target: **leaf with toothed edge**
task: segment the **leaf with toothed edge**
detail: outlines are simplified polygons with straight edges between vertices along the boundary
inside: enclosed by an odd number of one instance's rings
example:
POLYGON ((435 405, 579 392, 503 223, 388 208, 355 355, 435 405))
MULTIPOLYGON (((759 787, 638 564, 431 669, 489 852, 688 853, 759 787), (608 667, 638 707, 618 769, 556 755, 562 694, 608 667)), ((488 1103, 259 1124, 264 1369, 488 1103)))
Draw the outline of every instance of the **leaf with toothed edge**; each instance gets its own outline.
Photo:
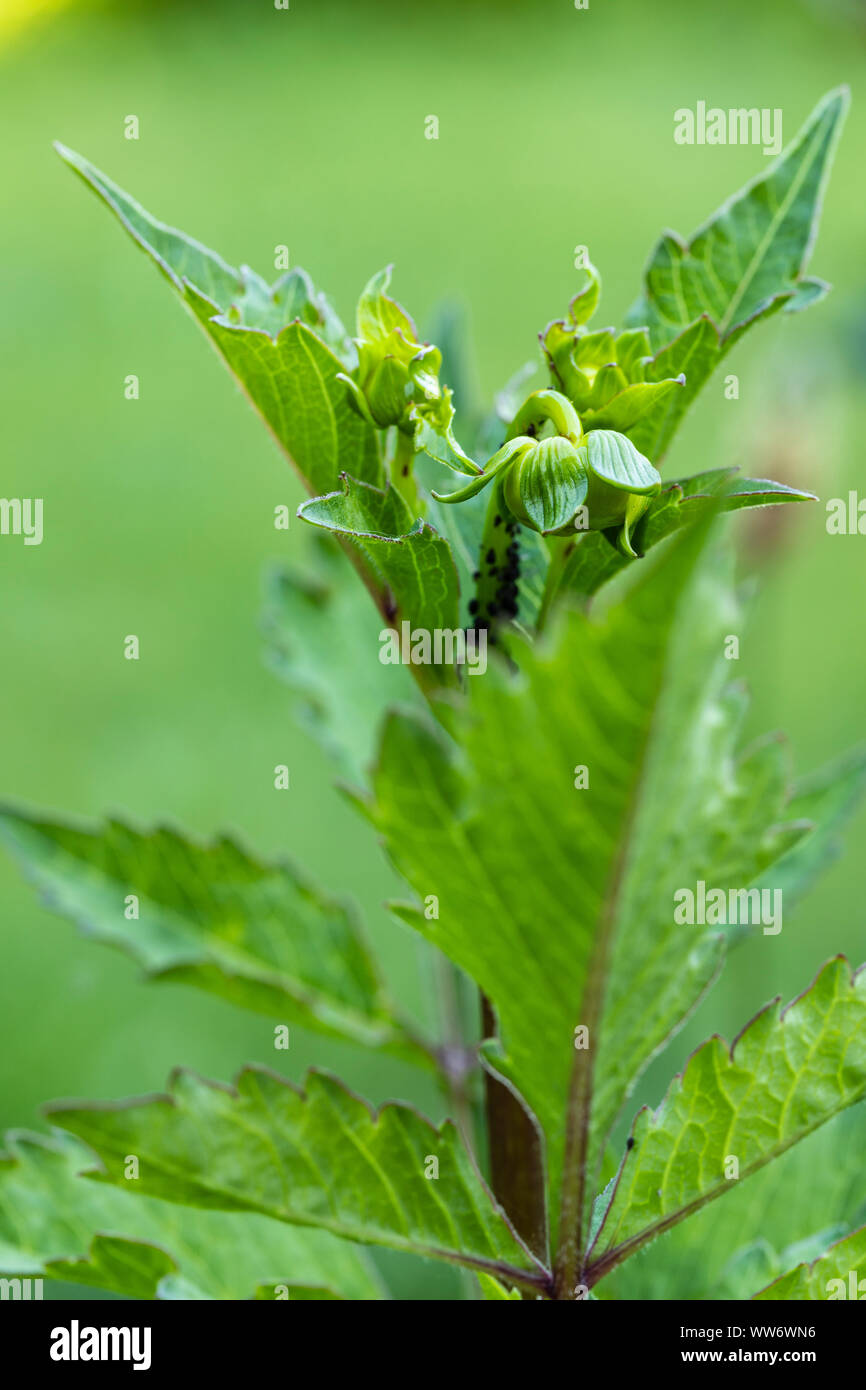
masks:
POLYGON ((533 649, 515 640, 508 651, 520 675, 490 667, 483 681, 469 682, 468 701, 455 726, 457 746, 419 718, 396 713, 386 722, 369 812, 396 867, 422 899, 435 883, 440 915, 430 922, 417 904, 397 908, 398 914, 460 966, 480 985, 497 1010, 502 1046, 486 1045, 486 1060, 522 1097, 546 1135, 554 1239, 575 1064, 575 1027, 591 1023, 596 1041, 585 1202, 606 1136, 649 1056, 664 1046, 715 978, 722 958, 723 936, 713 928, 681 930, 673 920, 673 891, 697 879, 727 887, 750 883, 806 832, 805 824, 786 825, 787 768, 782 745, 771 740, 741 754, 737 746, 743 699, 728 692, 723 640, 735 613, 726 567, 713 554, 697 565, 704 535, 691 531, 637 576, 627 594, 597 620, 572 611, 533 649), (591 978, 591 961, 603 933, 612 956, 603 999, 591 978), (590 765, 589 785, 576 792, 572 770, 581 759, 590 765), (514 797, 519 797, 521 834, 513 834, 514 797))
MULTIPOLYGON (((663 484, 634 530, 632 540, 637 553, 641 556, 665 539, 715 509, 725 512, 775 504, 817 500, 814 495, 770 480, 739 478, 735 468, 722 468, 663 484)), ((599 532, 587 532, 577 541, 564 569, 561 584, 563 590, 585 601, 592 597, 603 585, 628 566, 630 561, 599 532)))
POLYGON ((866 1227, 862 1227, 834 1244, 811 1263, 803 1263, 782 1275, 765 1288, 754 1294, 755 1300, 812 1301, 835 1301, 852 1298, 861 1302, 866 1295, 866 1227))
POLYGON ((353 362, 351 344, 325 297, 316 291, 303 270, 290 271, 271 286, 247 267, 235 268, 185 234, 154 219, 140 205, 86 159, 58 143, 57 152, 115 214, 123 226, 166 277, 203 329, 300 473, 309 492, 319 494, 335 486, 342 471, 377 484, 384 478, 377 433, 349 407, 345 386, 336 377, 353 362))
POLYGON ((741 1181, 847 1107, 866 1096, 866 969, 853 973, 842 957, 829 962, 806 992, 782 1010, 778 1000, 761 1011, 744 1029, 730 1050, 718 1036, 711 1039, 692 1055, 682 1075, 675 1079, 658 1111, 641 1110, 632 1126, 632 1145, 623 1158, 614 1195, 589 1257, 589 1278, 597 1278, 657 1235, 731 1188, 726 1163, 735 1157, 741 1181))
MULTIPOLYGON (((836 1240, 863 1224, 866 1214, 866 1176, 861 1159, 866 1134, 866 1101, 859 1101, 835 1117, 741 1183, 732 1181, 719 1208, 712 1202, 643 1247, 638 1258, 623 1261, 594 1287, 600 1298, 626 1301, 733 1298, 746 1298, 801 1261, 815 1259, 836 1240)), ((610 1154, 613 1187, 622 1151, 610 1154)))
POLYGON ((151 979, 188 984, 255 1011, 368 1046, 379 1046, 429 1066, 429 1056, 394 1017, 353 909, 316 889, 288 863, 263 863, 227 837, 205 845, 165 827, 144 833, 115 819, 88 830, 5 806, 0 809, 0 836, 52 909, 71 919, 84 933, 127 952, 143 965, 151 979), (129 895, 137 897, 137 917, 125 916, 129 895))
MULTIPOLYGON (((358 548, 388 589, 393 603, 389 617, 393 627, 407 620, 413 629, 428 634, 459 629, 459 580, 449 544, 423 518, 414 518, 402 495, 390 485, 385 491, 348 477, 342 477, 342 490, 302 503, 298 513, 303 520, 345 538, 358 548)), ((456 665, 430 664, 429 669, 441 683, 456 684, 456 665)))
POLYGON ((333 1077, 315 1070, 308 1073, 303 1091, 266 1069, 247 1067, 230 1088, 183 1071, 173 1073, 169 1094, 113 1104, 60 1103, 49 1108, 52 1121, 93 1147, 105 1167, 98 1180, 124 1186, 124 1156, 134 1152, 140 1161, 135 1193, 196 1207, 261 1213, 278 1221, 321 1228, 349 1240, 417 1253, 473 1267, 530 1287, 545 1285, 546 1275, 521 1245, 488 1194, 451 1121, 437 1129, 410 1107, 396 1101, 374 1111, 333 1077), (437 1161, 438 1178, 430 1176, 432 1159, 437 1161))
POLYGON ((258 1285, 285 1281, 332 1289, 348 1299, 379 1299, 385 1293, 366 1253, 326 1232, 277 1224, 255 1214, 236 1214, 177 1207, 155 1199, 133 1196, 134 1181, 123 1190, 80 1176, 97 1162, 93 1152, 68 1134, 31 1134, 15 1131, 5 1135, 5 1151, 0 1157, 0 1274, 5 1278, 45 1277, 139 1299, 176 1297, 225 1300, 253 1298, 258 1285))
POLYGON ((722 205, 687 243, 674 233, 666 232, 655 247, 645 272, 643 293, 626 317, 630 327, 647 327, 655 356, 647 363, 646 380, 656 382, 685 373, 685 388, 660 401, 657 407, 637 421, 630 434, 639 450, 655 462, 663 457, 684 413, 727 352, 751 326, 781 310, 798 311, 819 301, 829 288, 824 281, 803 275, 816 237, 824 191, 849 100, 847 88, 828 92, 811 114, 801 131, 770 167, 722 205))
MULTIPOLYGON (((798 290, 817 232, 817 224, 830 166, 849 101, 848 89, 840 88, 824 96, 794 140, 765 171, 722 205, 686 244, 673 233, 666 233, 657 245, 645 272, 645 295, 628 316, 631 322, 649 327, 651 342, 657 350, 676 332, 685 329, 706 312, 724 340, 782 294, 789 300, 798 290)), ((808 301, 814 297, 817 283, 809 280, 808 301)))

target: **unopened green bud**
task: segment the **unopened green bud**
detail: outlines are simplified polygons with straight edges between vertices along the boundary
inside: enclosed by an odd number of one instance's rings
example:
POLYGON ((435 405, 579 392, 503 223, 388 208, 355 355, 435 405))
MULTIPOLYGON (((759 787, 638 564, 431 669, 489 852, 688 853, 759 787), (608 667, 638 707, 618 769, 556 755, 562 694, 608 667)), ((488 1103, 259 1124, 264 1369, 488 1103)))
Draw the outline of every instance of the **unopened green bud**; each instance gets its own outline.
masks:
POLYGON ((437 375, 441 366, 441 354, 433 345, 419 343, 415 323, 399 304, 384 293, 390 279, 390 267, 370 280, 359 302, 357 318, 358 336, 355 340, 359 365, 353 375, 338 373, 349 389, 349 400, 355 410, 373 426, 382 429, 396 426, 407 434, 414 434, 416 423, 411 410, 435 409, 443 398, 437 375))
POLYGON ((587 494, 588 481, 586 464, 577 446, 565 438, 553 436, 529 445, 516 459, 506 475, 503 486, 505 500, 514 517, 529 528, 544 534, 550 534, 570 524, 587 494))
POLYGON ((575 406, 558 392, 548 390, 533 392, 518 412, 509 432, 513 435, 490 461, 485 471, 456 493, 444 497, 434 492, 439 501, 456 502, 473 496, 498 477, 497 493, 513 518, 525 526, 544 535, 567 535, 573 533, 579 512, 583 529, 608 532, 617 528, 617 544, 627 555, 634 555, 630 532, 651 501, 661 482, 658 472, 625 435, 611 430, 593 430, 583 434, 575 406), (541 431, 552 427, 557 432, 539 437, 541 431))

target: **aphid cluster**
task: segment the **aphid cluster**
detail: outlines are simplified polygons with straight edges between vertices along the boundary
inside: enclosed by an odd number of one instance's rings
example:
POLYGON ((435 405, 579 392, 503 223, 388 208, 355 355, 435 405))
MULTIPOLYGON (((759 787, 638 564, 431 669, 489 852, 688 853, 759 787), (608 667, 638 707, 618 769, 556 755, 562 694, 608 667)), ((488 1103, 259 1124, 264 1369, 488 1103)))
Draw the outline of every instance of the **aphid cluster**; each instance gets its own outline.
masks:
POLYGON ((520 566, 519 522, 498 509, 491 518, 485 531, 479 568, 472 574, 477 586, 477 596, 470 601, 469 610, 477 629, 489 629, 499 623, 516 619, 519 605, 519 591, 518 586, 520 566))

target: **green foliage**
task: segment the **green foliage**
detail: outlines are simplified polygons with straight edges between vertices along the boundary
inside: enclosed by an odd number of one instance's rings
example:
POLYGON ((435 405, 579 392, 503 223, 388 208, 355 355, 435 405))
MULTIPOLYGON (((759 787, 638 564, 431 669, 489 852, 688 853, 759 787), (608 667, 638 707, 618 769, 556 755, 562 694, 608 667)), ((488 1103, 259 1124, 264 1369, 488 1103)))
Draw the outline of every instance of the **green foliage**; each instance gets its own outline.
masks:
POLYGON ((82 1138, 97 1152, 105 1167, 104 1181, 125 1185, 125 1154, 136 1153, 140 1162, 136 1191, 168 1201, 207 1209, 256 1212, 353 1240, 465 1263, 484 1271, 502 1270, 521 1282, 541 1282, 532 1262, 490 1200, 452 1124, 447 1123, 438 1131, 406 1105, 390 1104, 376 1113, 331 1077, 311 1071, 303 1092, 264 1069, 246 1068, 231 1089, 203 1081, 190 1073, 175 1073, 168 1095, 121 1107, 53 1108, 52 1121, 82 1138))
POLYGON ((866 1272, 866 1228, 862 1228, 834 1245, 811 1263, 802 1263, 754 1295, 759 1300, 779 1300, 862 1299, 863 1277, 866 1272))
POLYGON ((410 894, 392 912, 453 965, 442 1037, 424 1039, 386 994, 352 907, 323 893, 287 863, 265 863, 227 837, 203 846, 175 830, 138 831, 115 820, 91 830, 9 807, 0 814, 0 834, 48 902, 92 937, 130 953, 152 978, 202 988, 228 1002, 432 1069, 458 1122, 434 1126, 402 1102, 373 1110, 331 1076, 312 1070, 302 1090, 263 1068, 244 1068, 232 1088, 176 1072, 166 1095, 118 1103, 65 1102, 50 1109, 53 1123, 77 1138, 12 1138, 0 1174, 0 1266, 10 1274, 40 1273, 140 1298, 375 1299, 383 1290, 355 1245, 374 1245, 461 1265, 477 1276, 483 1299, 610 1297, 816 1298, 863 1266, 863 1192, 853 1174, 811 1177, 826 1133, 861 1141, 866 1074, 866 975, 836 957, 786 1010, 768 1004, 729 1047, 714 1037, 697 1049, 656 1110, 641 1108, 625 1141, 618 1125, 642 1076, 712 987, 732 946, 761 927, 753 920, 683 922, 674 904, 694 884, 726 901, 753 886, 797 901, 831 857, 866 776, 860 752, 797 784, 778 738, 743 744, 744 691, 729 682, 723 643, 741 619, 729 555, 718 539, 719 513, 812 499, 812 494, 726 468, 665 483, 656 469, 690 401, 751 324, 818 301, 826 287, 804 275, 847 95, 832 92, 773 166, 720 209, 688 243, 666 232, 649 261, 642 295, 623 330, 591 327, 602 287, 590 264, 565 316, 541 335, 553 387, 524 396, 524 373, 507 385, 487 421, 460 400, 453 343, 426 344, 381 271, 361 293, 353 341, 304 270, 290 270, 272 285, 158 222, 82 157, 59 151, 155 262, 219 351, 305 481, 313 563, 271 579, 265 623, 271 663, 289 685, 296 713, 325 746, 410 894), (490 638, 489 668, 466 674, 450 661, 389 667, 376 647, 387 627, 490 638), (468 981, 482 992, 483 1036, 460 1031, 468 981), (812 1195, 795 1230, 790 1191, 806 1177, 812 1195), (708 1226, 706 1208, 724 1195, 733 1224, 708 1226), (465 476, 454 493, 440 492, 442 466, 465 476), (782 1194, 775 1209, 764 1176, 771 1162, 782 1194), (374 601, 354 588, 348 556, 374 601), (482 1117, 478 1064, 487 1072, 482 1117))
POLYGON ((58 144, 58 153, 110 208, 140 247, 148 254, 196 318, 299 471, 309 491, 317 494, 335 486, 342 472, 375 484, 383 479, 377 434, 352 410, 337 375, 351 358, 351 344, 325 297, 315 290, 305 271, 291 270, 270 286, 247 266, 236 270, 195 240, 157 221, 87 160, 58 144))
POLYGON ((590 1279, 706 1203, 723 1194, 731 1180, 745 1178, 866 1094, 866 970, 852 977, 848 963, 839 958, 825 966, 812 987, 783 1011, 771 1004, 749 1024, 730 1051, 719 1038, 713 1038, 695 1053, 655 1114, 643 1109, 636 1119, 608 1208, 590 1252, 590 1279))
POLYGON ((257 1214, 237 1214, 174 1206, 149 1197, 132 1196, 136 1183, 130 1178, 126 1192, 80 1175, 98 1164, 93 1151, 68 1135, 41 1136, 18 1133, 8 1135, 6 1154, 0 1158, 0 1273, 5 1277, 41 1277, 86 1285, 135 1298, 180 1297, 219 1299, 251 1299, 259 1283, 293 1282, 332 1289, 351 1299, 382 1298, 382 1285, 362 1252, 324 1231, 276 1224, 257 1214))
POLYGON ((323 745, 342 776, 357 785, 363 784, 375 753, 378 723, 388 701, 406 705, 416 704, 417 690, 405 666, 385 666, 379 661, 378 634, 381 622, 361 587, 347 582, 346 562, 330 544, 328 548, 308 546, 304 568, 281 568, 268 575, 264 624, 270 666, 292 690, 295 719, 323 745))
MULTIPOLYGON (((488 1048, 488 1060, 517 1087, 545 1134, 554 1215, 561 1183, 570 1177, 569 1124, 580 1112, 593 1139, 581 1160, 590 1184, 614 1120, 648 1059, 684 1021, 720 968, 725 939, 713 926, 690 928, 687 946, 671 910, 677 886, 700 881, 725 891, 749 883, 792 852, 809 823, 787 818, 787 770, 781 744, 771 739, 743 753, 737 745, 743 698, 727 689, 722 639, 732 620, 731 600, 712 561, 688 584, 699 553, 699 533, 694 531, 599 621, 572 611, 552 641, 518 653, 521 680, 504 675, 472 683, 453 743, 417 717, 394 714, 386 724, 370 812, 396 866, 422 899, 435 888, 439 898, 439 919, 429 921, 420 907, 402 907, 399 913, 479 983, 499 1012, 500 1042, 488 1048), (581 1023, 594 1035, 592 1090, 584 1094, 583 1053, 575 1050, 574 1030, 581 1023), (585 754, 590 783, 576 792, 571 768, 585 754), (514 835, 514 816, 519 806, 523 833, 514 835)), ((579 1199, 585 1208, 595 1191, 585 1185, 579 1199)))
POLYGON ((205 847, 166 827, 144 834, 114 819, 94 831, 8 810, 0 813, 0 834, 53 909, 71 918, 88 935, 133 954, 152 979, 182 983, 204 989, 242 1007, 371 1046, 384 1046, 423 1061, 424 1054, 394 1017, 352 908, 321 893, 287 864, 264 864, 227 837, 205 847))
POLYGON ((686 373, 685 389, 642 418, 637 428, 636 445, 655 460, 663 456, 686 408, 729 350, 752 325, 779 310, 798 311, 816 302, 829 289, 825 283, 803 276, 815 237, 829 170, 850 97, 844 88, 829 93, 819 104, 793 142, 768 169, 727 202, 687 242, 667 231, 655 247, 645 272, 643 293, 629 314, 629 323, 646 327, 655 356, 648 366, 648 379, 656 382, 679 372, 686 373))
MULTIPOLYGON (((459 580, 448 543, 422 518, 415 520, 402 494, 392 485, 385 491, 345 477, 340 491, 303 503, 298 514, 311 524, 342 536, 361 551, 371 569, 380 577, 390 596, 386 615, 393 627, 407 620, 414 630, 456 629, 458 622, 459 580)), ((438 668, 442 683, 452 683, 454 668, 438 668)))

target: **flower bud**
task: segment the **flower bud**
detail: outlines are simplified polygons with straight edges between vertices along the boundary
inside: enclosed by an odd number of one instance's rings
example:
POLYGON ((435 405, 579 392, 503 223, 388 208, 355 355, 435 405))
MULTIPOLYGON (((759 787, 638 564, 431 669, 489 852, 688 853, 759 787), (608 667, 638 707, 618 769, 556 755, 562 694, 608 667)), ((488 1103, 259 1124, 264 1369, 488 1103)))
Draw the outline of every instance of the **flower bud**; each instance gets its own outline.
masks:
POLYGON ((527 527, 543 534, 549 534, 571 524, 578 508, 586 498, 588 481, 586 462, 577 446, 561 436, 553 436, 534 443, 530 441, 527 448, 519 454, 508 471, 503 486, 505 500, 514 517, 527 527))
POLYGON ((543 535, 572 535, 579 509, 584 529, 617 533, 614 543, 627 555, 634 556, 630 531, 648 507, 651 496, 659 490, 661 480, 657 471, 623 433, 599 429, 583 433, 578 416, 570 400, 553 390, 534 391, 515 416, 510 432, 512 436, 489 462, 484 472, 457 492, 446 496, 432 494, 440 501, 459 502, 476 494, 498 477, 496 492, 514 520, 543 535), (552 426, 556 433, 538 438, 539 431, 552 426))
POLYGON ((443 398, 437 375, 441 366, 441 354, 433 345, 419 343, 414 323, 403 308, 383 292, 391 278, 389 267, 370 281, 359 302, 357 319, 358 337, 354 340, 358 355, 358 368, 351 377, 344 373, 337 374, 349 389, 349 400, 354 409, 373 426, 382 429, 395 426, 411 436, 415 431, 418 416, 411 416, 412 410, 436 409, 443 398))

